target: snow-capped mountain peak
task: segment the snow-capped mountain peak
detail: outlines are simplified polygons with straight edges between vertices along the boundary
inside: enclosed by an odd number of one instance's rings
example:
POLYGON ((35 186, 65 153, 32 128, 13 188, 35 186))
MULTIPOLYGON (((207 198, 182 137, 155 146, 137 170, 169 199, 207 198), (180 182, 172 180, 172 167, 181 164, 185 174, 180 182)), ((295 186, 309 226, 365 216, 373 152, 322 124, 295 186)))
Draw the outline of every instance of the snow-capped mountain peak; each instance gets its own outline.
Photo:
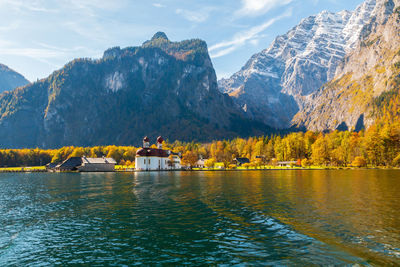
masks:
POLYGON ((326 82, 333 78, 337 67, 340 62, 356 45, 360 37, 363 28, 385 0, 367 0, 359 6, 352 12, 346 10, 335 13, 324 11, 316 15, 303 19, 300 23, 285 34, 277 37, 268 48, 252 56, 243 68, 228 79, 223 79, 219 81, 220 90, 231 95, 240 106, 246 106, 246 112, 250 117, 261 120, 275 127, 282 128, 287 127, 296 112, 302 108, 305 96, 314 92, 326 82))

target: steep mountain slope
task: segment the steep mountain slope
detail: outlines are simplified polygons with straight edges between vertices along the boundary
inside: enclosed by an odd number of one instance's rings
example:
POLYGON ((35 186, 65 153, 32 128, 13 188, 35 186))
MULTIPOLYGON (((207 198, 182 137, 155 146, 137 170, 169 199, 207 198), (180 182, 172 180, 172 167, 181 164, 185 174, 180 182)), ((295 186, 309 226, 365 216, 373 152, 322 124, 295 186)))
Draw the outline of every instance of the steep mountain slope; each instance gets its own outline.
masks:
POLYGON ((333 77, 337 66, 347 53, 353 49, 359 37, 362 28, 378 10, 377 0, 367 0, 353 12, 344 11, 337 13, 323 12, 315 16, 311 16, 303 20, 295 27, 286 34, 276 38, 269 48, 253 56, 241 70, 228 79, 219 80, 219 89, 233 97, 234 101, 242 107, 249 117, 261 120, 270 125, 281 128, 289 127, 294 115, 303 108, 304 97, 312 93, 333 77))
POLYGON ((8 67, 2 64, 0 64, 0 93, 11 90, 18 87, 23 86, 29 83, 29 81, 24 77, 20 74, 14 71, 8 67))
POLYGON ((0 95, 0 146, 5 147, 55 147, 66 145, 138 144, 144 135, 155 136, 161 134, 172 140, 206 140, 252 134, 263 134, 266 128, 261 125, 245 119, 227 95, 221 94, 218 90, 215 72, 209 57, 206 43, 197 39, 178 42, 170 42, 164 33, 157 33, 151 40, 146 42, 140 47, 131 47, 123 49, 117 47, 105 51, 103 58, 97 60, 81 59, 75 60, 45 79, 17 90, 0 95))
POLYGON ((378 119, 399 119, 400 111, 399 92, 400 86, 400 0, 381 0, 380 10, 364 28, 356 50, 346 57, 342 64, 338 67, 335 79, 325 85, 307 99, 304 111, 296 115, 294 122, 297 126, 304 127, 311 130, 342 129, 354 129, 358 130, 365 126, 369 126, 378 119))

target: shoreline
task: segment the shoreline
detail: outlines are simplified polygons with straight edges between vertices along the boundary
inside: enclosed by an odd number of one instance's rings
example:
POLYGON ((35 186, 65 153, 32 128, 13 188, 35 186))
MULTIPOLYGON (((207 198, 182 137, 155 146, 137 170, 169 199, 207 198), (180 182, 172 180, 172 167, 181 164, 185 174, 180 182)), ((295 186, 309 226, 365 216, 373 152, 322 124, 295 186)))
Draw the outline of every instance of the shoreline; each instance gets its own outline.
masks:
MULTIPOLYGON (((179 171, 186 172, 225 172, 248 171, 276 171, 280 170, 284 171, 295 170, 301 171, 324 170, 400 170, 400 168, 374 167, 365 167, 361 168, 351 167, 321 167, 299 168, 285 168, 281 167, 281 168, 272 167, 270 168, 265 168, 233 169, 210 169, 206 168, 200 169, 196 168, 192 169, 170 170, 152 170, 146 171, 130 169, 128 170, 122 170, 118 169, 110 172, 121 173, 132 173, 139 172, 137 173, 156 172, 175 172, 179 171)), ((49 171, 44 167, 12 167, 8 168, 0 168, 0 173, 43 173, 47 172, 52 173, 58 173, 56 172, 49 171)), ((79 171, 65 171, 63 172, 57 172, 60 173, 79 173, 79 171)))

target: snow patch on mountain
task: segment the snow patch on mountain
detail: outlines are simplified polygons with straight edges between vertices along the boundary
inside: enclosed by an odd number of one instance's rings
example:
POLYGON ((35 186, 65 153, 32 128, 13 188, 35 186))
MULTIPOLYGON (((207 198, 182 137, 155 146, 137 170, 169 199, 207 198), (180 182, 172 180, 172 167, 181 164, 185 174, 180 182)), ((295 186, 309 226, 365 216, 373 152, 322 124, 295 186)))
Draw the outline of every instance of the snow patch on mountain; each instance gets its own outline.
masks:
POLYGON ((353 11, 343 11, 336 13, 324 11, 319 14, 303 19, 300 23, 284 35, 278 36, 268 48, 252 56, 243 68, 228 79, 219 80, 219 87, 221 91, 230 95, 242 108, 246 106, 246 112, 249 117, 262 120, 269 125, 279 128, 284 128, 289 126, 294 115, 303 108, 307 100, 306 96, 316 91, 325 83, 334 77, 338 65, 348 52, 352 51, 360 38, 363 28, 377 11, 381 0, 367 0, 353 11), (273 99, 278 99, 283 102, 277 104, 273 99), (280 119, 276 121, 278 115, 280 119))

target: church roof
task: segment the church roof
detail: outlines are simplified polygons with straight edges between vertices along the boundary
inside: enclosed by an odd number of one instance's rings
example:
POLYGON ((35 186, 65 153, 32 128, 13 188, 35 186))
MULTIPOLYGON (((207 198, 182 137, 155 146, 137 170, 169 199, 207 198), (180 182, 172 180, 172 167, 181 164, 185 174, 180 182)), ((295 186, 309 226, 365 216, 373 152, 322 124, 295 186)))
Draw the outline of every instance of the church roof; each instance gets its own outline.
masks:
POLYGON ((169 155, 167 150, 158 149, 152 148, 141 148, 136 152, 136 156, 149 157, 153 156, 156 157, 168 157, 169 155))

